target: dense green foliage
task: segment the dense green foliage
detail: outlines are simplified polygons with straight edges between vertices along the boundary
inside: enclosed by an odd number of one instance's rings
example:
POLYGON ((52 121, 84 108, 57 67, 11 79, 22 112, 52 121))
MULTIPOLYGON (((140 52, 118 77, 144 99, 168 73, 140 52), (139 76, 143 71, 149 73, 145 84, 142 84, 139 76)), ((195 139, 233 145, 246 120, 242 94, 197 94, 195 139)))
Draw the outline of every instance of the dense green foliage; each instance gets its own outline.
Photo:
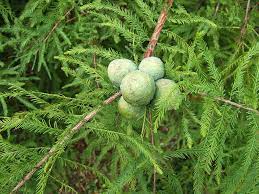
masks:
POLYGON ((117 101, 103 109, 75 135, 71 134, 70 129, 88 113, 117 90, 108 79, 107 66, 113 59, 124 58, 133 60, 136 64, 140 62, 163 5, 162 0, 67 0, 0 0, 0 168, 0 193, 9 193, 15 186, 53 146, 58 150, 51 157, 20 190, 23 193, 131 193, 151 193, 153 185, 152 176, 154 167, 156 171, 156 189, 158 193, 212 193, 243 193, 259 193, 259 139, 259 116, 255 113, 214 99, 220 97, 254 109, 259 108, 259 7, 255 0, 251 0, 246 24, 245 20, 247 0, 175 0, 173 7, 169 11, 169 15, 158 42, 154 55, 162 59, 165 65, 165 78, 171 79, 180 85, 183 100, 178 110, 167 111, 167 99, 160 99, 152 110, 148 107, 145 111, 147 115, 139 122, 124 120, 118 112, 117 101), (150 144, 150 135, 153 127, 155 145, 150 144))

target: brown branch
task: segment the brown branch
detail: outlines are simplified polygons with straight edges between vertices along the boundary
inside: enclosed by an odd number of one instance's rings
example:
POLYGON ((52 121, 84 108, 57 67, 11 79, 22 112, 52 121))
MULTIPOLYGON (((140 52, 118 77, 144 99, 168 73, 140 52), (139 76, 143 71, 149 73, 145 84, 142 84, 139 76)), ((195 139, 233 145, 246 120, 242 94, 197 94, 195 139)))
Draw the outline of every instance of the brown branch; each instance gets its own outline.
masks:
POLYGON ((247 3, 245 15, 242 27, 241 26, 240 35, 238 41, 239 45, 240 44, 246 32, 247 28, 248 20, 249 20, 250 4, 250 0, 248 0, 247 3))
POLYGON ((30 179, 33 174, 46 162, 53 153, 54 152, 50 152, 53 150, 50 150, 47 155, 46 155, 42 158, 40 162, 38 162, 34 168, 25 176, 23 178, 16 186, 12 191, 11 193, 13 193, 17 192, 19 188, 20 188, 24 185, 26 181, 30 179))
POLYGON ((159 37, 165 22, 167 18, 168 13, 168 9, 172 6, 174 0, 168 0, 168 2, 167 6, 164 7, 161 13, 157 22, 157 24, 148 44, 147 49, 144 55, 145 58, 148 57, 152 56, 153 53, 159 37))
MULTIPOLYGON (((69 134, 66 136, 59 142, 57 144, 61 145, 63 144, 83 127, 84 124, 88 122, 100 111, 103 106, 111 104, 114 100, 120 96, 121 96, 121 92, 118 92, 113 95, 104 101, 102 102, 104 103, 87 115, 78 123, 71 129, 69 134)), ((40 160, 30 172, 25 175, 22 179, 15 187, 11 192, 12 193, 16 193, 33 175, 43 164, 47 162, 50 157, 57 151, 57 146, 53 146, 49 152, 40 160)), ((149 40, 153 42, 148 45, 152 45, 152 50, 148 51, 150 47, 148 47, 146 54, 145 52, 145 57, 148 57, 152 55, 154 49, 158 39, 163 26, 166 20, 167 14, 167 10, 168 9, 164 8, 159 18, 153 34, 151 39, 149 40)), ((53 27, 44 40, 45 41, 46 41, 57 27, 61 21, 60 19, 53 27)), ((168 3, 168 7, 172 6, 173 0, 169 0, 168 3)), ((72 9, 72 8, 64 15, 66 16, 72 9)))

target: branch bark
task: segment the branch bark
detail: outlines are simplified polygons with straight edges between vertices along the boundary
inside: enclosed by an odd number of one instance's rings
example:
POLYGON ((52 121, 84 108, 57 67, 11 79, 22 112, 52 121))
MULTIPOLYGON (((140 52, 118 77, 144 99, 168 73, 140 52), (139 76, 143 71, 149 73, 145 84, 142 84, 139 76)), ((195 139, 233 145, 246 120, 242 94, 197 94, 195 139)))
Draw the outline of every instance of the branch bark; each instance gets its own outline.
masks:
POLYGON ((168 0, 168 2, 167 6, 164 7, 159 17, 157 24, 148 44, 147 49, 144 55, 144 58, 152 56, 153 53, 159 37, 165 22, 167 18, 168 13, 168 9, 173 5, 174 0, 168 0))
MULTIPOLYGON (((104 101, 103 100, 103 104, 88 114, 78 123, 71 129, 69 134, 62 139, 58 144, 62 145, 62 144, 70 138, 82 128, 84 124, 88 122, 105 106, 111 104, 114 100, 120 96, 121 96, 121 92, 118 92, 113 95, 104 101)), ((167 13, 168 9, 172 6, 173 2, 173 0, 168 0, 168 4, 163 9, 157 22, 157 24, 150 40, 150 42, 144 57, 149 57, 152 55, 157 42, 162 29, 167 17, 167 13)), ((50 150, 35 166, 30 172, 25 175, 22 179, 14 188, 11 192, 11 194, 17 192, 33 175, 39 168, 48 161, 48 160, 57 150, 56 146, 53 146, 50 150)), ((54 25, 52 29, 49 33, 44 40, 45 43, 49 37, 59 24, 61 20, 54 25)), ((66 14, 66 15, 70 13, 71 9, 66 14)))

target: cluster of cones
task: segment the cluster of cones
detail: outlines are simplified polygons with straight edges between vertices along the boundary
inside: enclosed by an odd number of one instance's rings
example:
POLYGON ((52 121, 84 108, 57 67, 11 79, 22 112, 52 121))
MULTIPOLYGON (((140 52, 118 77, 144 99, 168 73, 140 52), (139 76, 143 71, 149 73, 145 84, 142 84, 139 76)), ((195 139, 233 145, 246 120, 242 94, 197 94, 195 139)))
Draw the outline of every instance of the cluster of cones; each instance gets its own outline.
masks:
POLYGON ((126 59, 116 59, 111 62, 108 67, 108 76, 112 83, 116 86, 120 88, 122 95, 118 103, 118 109, 121 115, 128 119, 137 119, 143 116, 145 110, 145 106, 150 105, 154 105, 157 103, 164 103, 167 110, 177 109, 181 101, 181 93, 179 88, 177 84, 172 80, 168 79, 164 79, 165 71, 163 62, 159 58, 155 57, 148 57, 144 58, 138 66, 130 60, 126 59))

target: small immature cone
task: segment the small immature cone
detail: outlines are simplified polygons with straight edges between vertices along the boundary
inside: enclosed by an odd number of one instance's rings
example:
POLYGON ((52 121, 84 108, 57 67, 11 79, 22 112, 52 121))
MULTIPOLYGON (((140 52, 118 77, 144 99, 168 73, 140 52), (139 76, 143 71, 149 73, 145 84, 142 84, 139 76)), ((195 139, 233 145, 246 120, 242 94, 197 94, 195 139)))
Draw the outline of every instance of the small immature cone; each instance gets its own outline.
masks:
POLYGON ((135 63, 128 59, 114 59, 116 60, 111 61, 108 67, 108 76, 111 81, 115 86, 119 87, 123 78, 130 72, 137 70, 137 66, 135 63))
POLYGON ((155 93, 155 84, 154 80, 151 76, 146 73, 142 72, 138 70, 130 73, 126 75, 124 79, 122 80, 121 87, 120 85, 122 95, 125 101, 126 101, 134 106, 143 106, 149 104, 151 100, 152 100, 155 93))
POLYGON ((151 56, 153 57, 148 57, 143 59, 140 64, 139 66, 139 70, 148 74, 153 77, 154 80, 157 80, 163 78, 165 73, 164 70, 164 65, 160 58, 151 56))
POLYGON ((120 114, 127 119, 131 119, 129 120, 135 119, 135 120, 140 118, 144 115, 145 109, 145 107, 143 106, 133 106, 125 101, 122 96, 121 98, 120 96, 120 99, 118 103, 118 109, 120 114))

